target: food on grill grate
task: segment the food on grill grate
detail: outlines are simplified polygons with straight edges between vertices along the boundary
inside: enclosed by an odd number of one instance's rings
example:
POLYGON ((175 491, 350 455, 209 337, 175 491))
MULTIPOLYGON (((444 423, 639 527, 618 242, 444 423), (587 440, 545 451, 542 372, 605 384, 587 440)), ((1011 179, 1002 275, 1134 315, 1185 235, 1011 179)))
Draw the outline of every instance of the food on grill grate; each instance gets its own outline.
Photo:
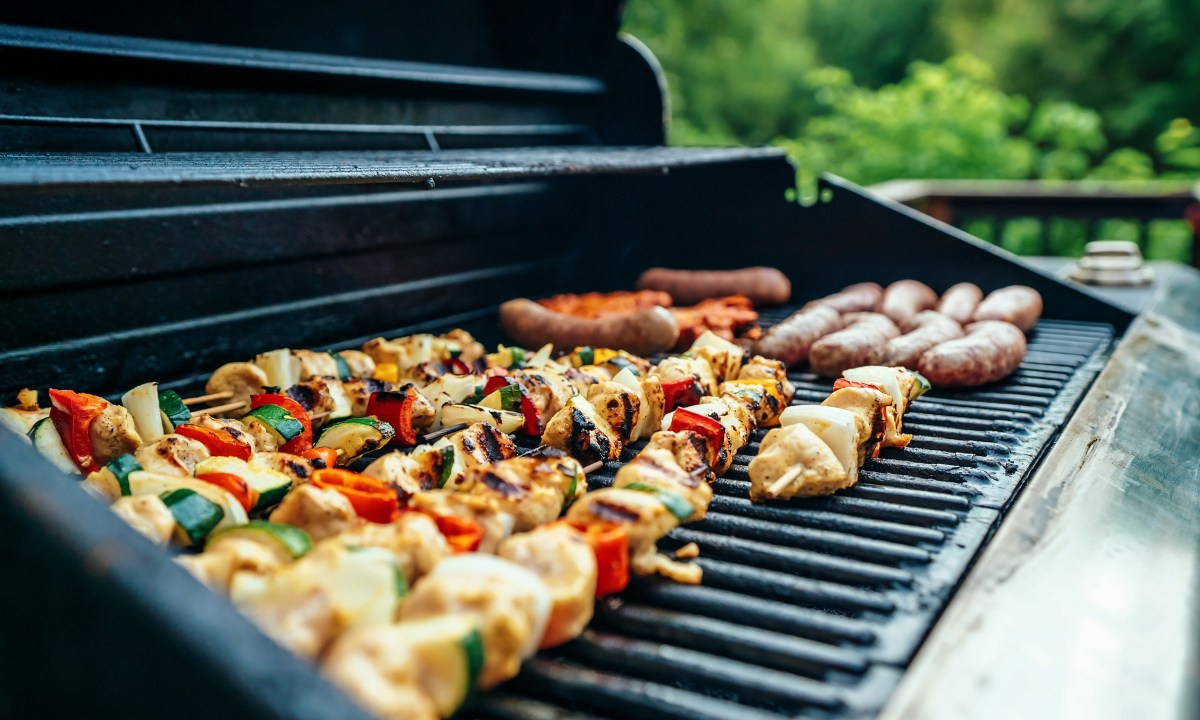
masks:
POLYGON ((883 288, 875 282, 865 282, 851 285, 836 293, 811 301, 801 308, 801 312, 820 305, 826 306, 841 314, 855 312, 875 311, 883 296, 883 288))
POLYGON ((809 364, 815 372, 830 377, 837 377, 846 369, 860 366, 877 364, 883 361, 887 343, 900 335, 900 331, 886 315, 865 312, 847 314, 842 317, 844 328, 829 334, 813 343, 809 355, 809 364))
POLYGON ((883 446, 906 447, 912 437, 901 433, 903 416, 909 404, 929 389, 929 384, 916 373, 897 367, 868 366, 849 370, 834 386, 834 390, 821 405, 797 405, 785 410, 781 419, 782 427, 768 432, 749 468, 751 500, 758 501, 831 494, 857 483, 859 467, 870 457, 876 457, 883 446))
POLYGON ((673 299, 669 293, 653 290, 639 290, 637 291, 621 291, 605 293, 593 292, 578 294, 560 294, 538 300, 537 303, 554 312, 581 318, 597 318, 631 313, 655 307, 672 307, 673 299))
POLYGON ((917 314, 909 325, 910 329, 907 333, 888 341, 883 354, 882 362, 888 365, 916 367, 920 358, 926 351, 943 342, 961 337, 964 332, 960 324, 942 313, 926 310, 917 314))
POLYGON ((1024 286, 1009 286, 992 292, 978 305, 973 316, 974 321, 1002 321, 1011 323, 1027 333, 1034 327, 1043 310, 1043 302, 1039 293, 1034 289, 1024 286))
POLYGON ((758 266, 740 269, 707 271, 695 270, 679 270, 657 267, 646 270, 638 278, 636 286, 639 290, 657 290, 667 292, 677 303, 693 304, 709 298, 716 298, 741 294, 748 298, 756 305, 781 305, 787 303, 791 295, 791 284, 786 275, 776 268, 758 266))
POLYGON ((755 324, 760 316, 753 308, 751 300, 743 295, 731 296, 705 299, 692 306, 669 308, 680 328, 680 335, 674 348, 678 350, 685 349, 706 332, 710 332, 726 341, 739 337, 754 340, 760 332, 755 324))
POLYGON ((938 296, 933 290, 923 283, 913 280, 901 280, 889 285, 885 290, 876 311, 890 317, 900 329, 907 331, 916 315, 922 311, 931 309, 937 304, 938 296))
POLYGON ((1006 377, 1017 369, 1025 357, 1026 341, 1024 333, 1017 326, 1001 321, 981 321, 968 326, 964 337, 942 343, 923 354, 918 364, 918 370, 935 385, 950 387, 969 387, 996 381, 1006 377))
POLYGON ((669 311, 658 306, 629 314, 596 318, 580 318, 554 312, 533 301, 523 298, 508 301, 500 306, 500 320, 505 331, 520 344, 528 346, 540 346, 548 343, 560 347, 592 345, 623 349, 638 354, 652 354, 672 349, 679 336, 679 327, 669 311))
POLYGON ((789 365, 796 365, 806 362, 809 358, 812 345, 823 337, 839 330, 842 326, 841 316, 834 307, 817 304, 807 306, 769 329, 762 338, 753 344, 753 350, 762 355, 780 360, 789 365))
POLYGON ((961 325, 966 325, 972 320, 975 310, 983 298, 983 294, 979 287, 971 283, 963 282, 952 286, 943 293, 936 307, 936 311, 948 317, 961 325))

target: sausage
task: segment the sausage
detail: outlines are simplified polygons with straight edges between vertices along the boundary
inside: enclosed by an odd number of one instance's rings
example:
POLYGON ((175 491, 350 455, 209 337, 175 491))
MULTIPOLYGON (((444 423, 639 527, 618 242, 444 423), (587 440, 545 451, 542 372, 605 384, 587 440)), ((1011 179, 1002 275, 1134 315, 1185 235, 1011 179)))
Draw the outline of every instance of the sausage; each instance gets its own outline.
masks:
POLYGON ((1032 329, 1041 315, 1043 308, 1043 301, 1039 293, 1030 287, 1017 285, 1003 288, 992 292, 977 307, 973 317, 977 321, 987 321, 992 320, 1008 322, 1027 332, 1032 329))
POLYGON ((584 345, 626 350, 637 355, 648 355, 669 350, 674 346, 680 331, 670 311, 660 307, 653 307, 639 312, 596 319, 576 318, 551 311, 533 301, 522 298, 508 301, 500 306, 500 319, 502 327, 518 344, 534 349, 550 342, 562 350, 584 345))
POLYGON ((972 320, 974 312, 982 299, 983 294, 979 287, 971 283, 963 282, 951 287, 943 293, 936 307, 937 312, 943 314, 961 325, 968 324, 972 320))
POLYGON ((838 292, 808 303, 802 309, 807 309, 819 305, 825 305, 840 313, 846 313, 872 311, 877 307, 883 295, 883 289, 879 284, 872 282, 865 282, 851 285, 838 292))
POLYGON ((789 365, 801 363, 808 359, 811 346, 821 338, 840 329, 842 325, 840 315, 833 308, 825 306, 815 306, 810 308, 801 310, 793 314, 767 331, 762 338, 755 342, 752 349, 755 354, 780 360, 789 365))
POLYGON ((966 327, 966 336, 940 344, 923 354, 918 363, 918 370, 935 387, 964 387, 980 385, 999 380, 1009 375, 1017 369, 1025 357, 1026 347, 1025 337, 1021 330, 1011 323, 1000 321, 980 321, 966 327))
POLYGON ((904 335, 894 338, 887 343, 884 355, 883 364, 894 366, 914 367, 925 352, 941 343, 961 337, 963 333, 961 325, 952 319, 938 312, 932 311, 923 311, 914 318, 912 331, 904 335))
POLYGON ((842 317, 847 324, 846 328, 822 338, 811 346, 809 361, 812 369, 819 374, 831 377, 839 377, 844 370, 858 366, 879 364, 883 360, 885 347, 888 341, 900 335, 900 331, 889 317, 876 313, 852 313, 842 317))
POLYGON ((708 271, 678 270, 658 267, 649 269, 642 273, 636 284, 637 290, 657 290, 667 292, 674 300, 676 305, 693 305, 705 299, 741 294, 747 297, 756 305, 779 305, 787 303, 791 295, 791 283, 783 272, 775 268, 757 266, 741 269, 708 271))
POLYGON ((908 330, 914 318, 919 312, 933 308, 937 304, 938 296, 933 290, 923 283, 913 280, 901 280, 889 285, 885 290, 877 311, 888 316, 901 328, 908 330))

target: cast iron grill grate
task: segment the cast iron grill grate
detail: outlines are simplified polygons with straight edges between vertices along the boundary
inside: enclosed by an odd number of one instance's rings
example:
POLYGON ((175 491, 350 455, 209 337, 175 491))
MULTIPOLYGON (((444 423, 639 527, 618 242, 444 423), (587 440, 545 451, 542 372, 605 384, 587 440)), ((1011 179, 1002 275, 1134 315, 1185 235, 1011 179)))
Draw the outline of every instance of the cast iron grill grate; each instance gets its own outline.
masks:
MULTIPOLYGON (((749 502, 746 468, 765 431, 760 430, 726 476, 716 481, 708 517, 675 530, 659 546, 668 551, 691 541, 700 545, 704 582, 699 587, 642 579, 621 596, 598 604, 595 620, 580 639, 531 660, 517 679, 476 702, 477 715, 497 718, 606 717, 673 718, 868 717, 876 714, 1015 494, 1103 365, 1114 335, 1109 325, 1043 320, 1031 336, 1026 360, 1010 380, 978 390, 937 390, 916 402, 904 421, 914 438, 910 447, 867 462, 858 485, 829 498, 760 505, 749 502)), ((805 371, 790 376, 797 387, 796 403, 818 403, 830 393, 831 381, 805 371)), ((611 484, 616 463, 588 478, 592 489, 611 484)), ((764 324, 781 320, 786 310, 763 315, 764 324)))

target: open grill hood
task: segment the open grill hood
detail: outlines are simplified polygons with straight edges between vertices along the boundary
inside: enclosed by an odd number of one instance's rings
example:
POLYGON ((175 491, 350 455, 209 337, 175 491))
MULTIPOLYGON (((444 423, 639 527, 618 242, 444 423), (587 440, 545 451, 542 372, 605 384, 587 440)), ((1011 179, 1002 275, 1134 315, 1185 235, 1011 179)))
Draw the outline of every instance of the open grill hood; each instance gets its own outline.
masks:
MULTIPOLYGON (((377 2, 356 18, 331 17, 319 8, 215 6, 150 9, 120 27, 86 19, 61 20, 46 6, 3 11, 0 70, 10 91, 0 98, 0 233, 1 391, 64 386, 112 394, 152 378, 180 390, 197 386, 217 365, 275 347, 347 347, 371 337, 463 325, 487 344, 498 342, 495 306, 510 297, 626 287, 650 265, 703 268, 774 265, 788 272, 799 302, 863 280, 919 279, 941 289, 965 279, 989 289, 1020 282, 1040 290, 1047 307, 1020 372, 999 386, 923 397, 907 417, 917 438, 910 449, 868 463, 858 486, 832 498, 758 507, 745 500, 745 456, 716 485, 710 518, 678 529, 665 543, 698 542, 707 580, 698 588, 646 581, 599 607, 583 639, 530 662, 517 680, 480 699, 470 713, 490 717, 865 717, 877 715, 904 676, 897 702, 932 716, 943 693, 923 656, 906 669, 1024 484, 1039 488, 1068 482, 1070 465, 1040 462, 1061 434, 1076 441, 1113 369, 1130 364, 1127 336, 1145 337, 1146 321, 1026 266, 1008 254, 833 177, 822 179, 822 202, 807 208, 790 201, 795 172, 779 150, 664 148, 664 87, 652 57, 633 39, 617 39, 618 4, 571 8, 549 1, 509 4, 454 2, 411 12, 377 2), (244 22, 215 22, 222 7, 244 22)), ((0 537, 13 552, 0 555, 0 648, 0 686, 16 709, 52 715, 90 711, 206 717, 352 718, 361 711, 83 493, 16 438, 0 433, 0 537)), ((1161 383, 1167 369, 1193 381, 1173 400, 1196 403, 1198 371, 1169 354, 1138 382, 1161 383)), ((1162 316, 1174 334, 1150 345, 1200 348, 1196 327, 1162 316)), ((818 401, 829 383, 800 370, 793 374, 800 402, 818 401)), ((1198 302, 1194 276, 1173 284, 1183 315, 1198 302)), ((1196 451, 1195 414, 1181 420, 1182 439, 1170 452, 1196 451)), ((940 626, 929 643, 935 656, 948 653, 940 626)), ((1134 408, 1141 384, 1119 389, 1134 408)), ((611 481, 613 465, 594 475, 596 487, 611 481)), ((1096 445, 1101 458, 1114 446, 1114 434, 1096 445)), ((1195 493, 1174 509, 1196 513, 1195 493)), ((953 604, 948 618, 971 616, 953 604)))

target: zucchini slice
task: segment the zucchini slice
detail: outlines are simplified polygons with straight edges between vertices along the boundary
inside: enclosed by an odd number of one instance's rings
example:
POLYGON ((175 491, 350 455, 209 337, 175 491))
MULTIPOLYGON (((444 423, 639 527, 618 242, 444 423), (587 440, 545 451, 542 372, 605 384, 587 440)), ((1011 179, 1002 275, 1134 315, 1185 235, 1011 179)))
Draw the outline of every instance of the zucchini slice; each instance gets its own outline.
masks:
POLYGON ((524 425, 524 418, 522 413, 457 403, 448 403, 442 407, 442 415, 441 419, 443 427, 449 427, 460 423, 471 424, 482 422, 496 426, 503 432, 507 434, 514 433, 524 425))
POLYGON ((297 559, 307 554, 313 547, 312 539, 306 531, 291 525, 270 522, 262 520, 251 520, 246 524, 222 530, 212 534, 209 538, 209 546, 220 538, 243 537, 262 543, 270 543, 280 548, 293 559, 297 559))
POLYGON ((197 464, 194 471, 196 475, 207 473, 227 473, 232 474, 244 480, 249 488, 257 493, 258 497, 252 509, 256 513, 262 512, 278 504, 291 488, 292 480, 288 475, 272 469, 250 464, 238 458, 223 456, 211 456, 197 464))
POLYGON ((485 397, 479 402, 478 406, 491 409, 515 412, 520 412, 522 395, 521 386, 514 384, 510 384, 501 387, 485 397))
POLYGON ((227 492, 215 485, 192 478, 160 474, 146 471, 133 471, 128 476, 128 483, 131 495, 135 496, 152 494, 160 496, 178 489, 188 489, 219 506, 223 512, 223 517, 215 527, 219 529, 248 523, 248 517, 240 502, 227 492))
POLYGON ((394 435, 394 428, 388 423, 375 420, 371 418, 348 418, 331 424, 321 434, 315 446, 334 448, 339 453, 339 464, 346 465, 362 454, 378 449, 388 442, 394 435))
POLYGON ((289 411, 277 405, 269 404, 253 409, 240 420, 245 424, 257 424, 276 437, 277 443, 281 446, 301 434, 304 428, 302 423, 291 415, 289 411))
POLYGON ((190 410, 184 403, 178 393, 172 390, 168 390, 158 393, 158 404, 163 421, 164 432, 171 433, 177 426, 187 423, 191 416, 190 410))
POLYGON ((425 673, 422 678, 422 687, 433 701, 440 717, 449 718, 463 706, 475 690, 484 662, 484 649, 478 617, 472 614, 453 614, 445 616, 403 622, 396 626, 392 637, 396 642, 412 649, 422 667, 437 668, 437 672, 425 673))
POLYGON ((336 351, 329 351, 329 355, 334 359, 336 365, 338 380, 343 381, 350 380, 353 376, 346 360, 336 351))
POLYGON ((224 518, 224 512, 220 506, 190 489, 181 488, 161 493, 161 499, 174 516, 176 523, 174 537, 182 546, 189 547, 200 544, 224 518))
POLYGON ((143 443, 151 443, 159 439, 165 434, 163 424, 163 414, 160 410, 160 399, 157 382, 150 382, 138 386, 129 391, 122 396, 121 403, 129 412, 134 422, 137 432, 143 443))
POLYGON ((29 432, 28 436, 34 446, 42 456, 46 458, 56 467, 66 473, 80 475, 81 471, 70 456, 57 430, 48 417, 38 421, 29 432))
POLYGON ((639 482, 635 482, 620 486, 624 489, 654 494, 663 504, 680 522, 684 522, 694 513, 694 509, 686 499, 674 493, 655 486, 639 482))

